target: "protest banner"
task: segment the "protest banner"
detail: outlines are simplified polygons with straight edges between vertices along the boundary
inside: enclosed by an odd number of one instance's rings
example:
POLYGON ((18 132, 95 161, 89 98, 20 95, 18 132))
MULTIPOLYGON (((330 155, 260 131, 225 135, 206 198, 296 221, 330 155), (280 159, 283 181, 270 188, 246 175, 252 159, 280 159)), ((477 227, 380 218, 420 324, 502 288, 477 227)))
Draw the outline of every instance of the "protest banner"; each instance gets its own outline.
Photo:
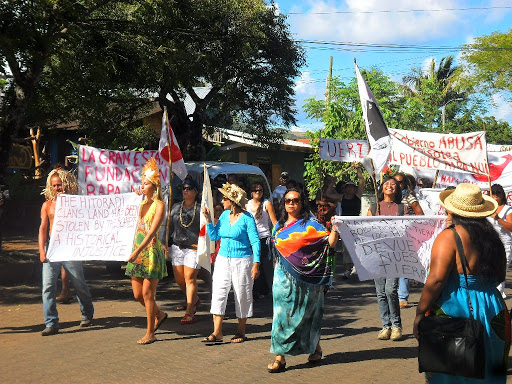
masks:
POLYGON ((412 279, 423 283, 425 282, 430 261, 430 255, 434 239, 444 226, 445 216, 369 216, 365 217, 355 216, 345 217, 337 216, 334 223, 351 257, 361 281, 382 277, 395 278, 402 277, 412 279))
POLYGON ((368 155, 368 142, 365 140, 351 140, 329 139, 319 139, 319 154, 321 159, 333 161, 346 162, 351 162, 355 161, 360 162, 368 155))
POLYGON ((139 212, 142 197, 134 193, 127 193, 108 196, 90 196, 61 194, 57 196, 55 213, 47 255, 49 262, 75 260, 93 260, 126 261, 129 257, 132 251, 139 212))
POLYGON ((162 188, 168 185, 170 178, 170 170, 167 162, 162 159, 158 150, 133 151, 122 151, 102 149, 86 146, 79 146, 78 154, 79 158, 78 173, 79 193, 87 195, 107 195, 133 192, 139 188, 140 182, 140 171, 147 160, 154 156, 160 171, 162 188))
POLYGON ((446 213, 445 209, 441 206, 439 198, 439 194, 445 189, 441 188, 420 188, 417 194, 417 199, 425 215, 429 216, 432 215, 445 215, 446 213))
POLYGON ((486 145, 485 132, 481 131, 464 134, 446 134, 427 132, 422 132, 394 129, 389 128, 392 139, 392 148, 388 164, 392 164, 422 168, 426 168, 444 171, 453 171, 478 174, 486 178, 489 173, 486 155, 486 145))

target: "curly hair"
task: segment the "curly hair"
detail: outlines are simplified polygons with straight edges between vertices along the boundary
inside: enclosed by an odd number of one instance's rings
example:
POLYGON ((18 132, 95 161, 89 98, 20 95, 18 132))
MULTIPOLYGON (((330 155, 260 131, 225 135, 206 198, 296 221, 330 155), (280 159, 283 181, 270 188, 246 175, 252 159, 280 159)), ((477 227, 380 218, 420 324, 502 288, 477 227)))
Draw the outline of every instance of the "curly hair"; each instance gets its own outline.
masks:
POLYGON ((485 218, 467 218, 456 215, 452 213, 452 223, 461 226, 467 231, 472 243, 479 255, 477 264, 477 269, 480 275, 489 280, 499 276, 499 281, 503 281, 505 277, 506 265, 506 256, 503 244, 498 234, 491 223, 485 218))
POLYGON ((310 211, 309 204, 302 190, 298 188, 293 187, 287 189, 282 198, 279 205, 279 213, 278 228, 283 228, 288 218, 288 214, 285 208, 285 196, 290 192, 295 192, 299 194, 299 198, 302 203, 302 207, 298 218, 304 220, 303 224, 305 225, 305 221, 311 217, 311 213, 310 211))
POLYGON ((51 179, 56 176, 60 178, 62 182, 63 193, 68 194, 77 194, 78 190, 78 185, 76 177, 72 173, 61 168, 58 168, 51 171, 47 177, 46 186, 43 190, 42 193, 45 197, 46 200, 53 200, 56 198, 56 194, 51 184, 51 179))

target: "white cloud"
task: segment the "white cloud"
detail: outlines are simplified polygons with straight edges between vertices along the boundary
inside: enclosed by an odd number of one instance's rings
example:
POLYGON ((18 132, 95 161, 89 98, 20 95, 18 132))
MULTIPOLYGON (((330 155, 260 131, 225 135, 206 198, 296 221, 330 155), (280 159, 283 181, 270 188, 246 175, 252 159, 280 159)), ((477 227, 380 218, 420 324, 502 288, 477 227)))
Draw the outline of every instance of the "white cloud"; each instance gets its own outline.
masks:
MULTIPOLYGON (((493 9, 486 11, 485 22, 489 24, 492 23, 497 23, 503 21, 508 14, 512 11, 509 9, 493 9)), ((487 6, 492 7, 497 7, 510 6, 510 0, 491 0, 487 6)))
POLYGON ((453 0, 425 0, 421 2, 410 0, 395 0, 391 2, 384 2, 377 0, 347 0, 338 2, 328 1, 315 1, 306 14, 296 15, 290 19, 293 25, 293 29, 298 32, 300 39, 321 39, 335 41, 372 43, 381 42, 412 41, 416 42, 427 41, 437 37, 445 36, 456 28, 459 23, 467 22, 462 12, 450 11, 434 12, 396 12, 356 13, 343 14, 333 12, 342 11, 356 12, 361 11, 397 10, 426 9, 438 9, 457 8, 457 3, 453 0), (316 14, 322 12, 327 14, 316 14))
POLYGON ((508 121, 506 122, 512 123, 512 102, 506 98, 504 94, 500 93, 492 96, 491 101, 491 107, 488 114, 494 116, 498 120, 508 121))
POLYGON ((313 96, 316 90, 315 87, 316 80, 312 77, 310 71, 303 71, 300 78, 296 83, 294 88, 297 95, 309 95, 313 96))

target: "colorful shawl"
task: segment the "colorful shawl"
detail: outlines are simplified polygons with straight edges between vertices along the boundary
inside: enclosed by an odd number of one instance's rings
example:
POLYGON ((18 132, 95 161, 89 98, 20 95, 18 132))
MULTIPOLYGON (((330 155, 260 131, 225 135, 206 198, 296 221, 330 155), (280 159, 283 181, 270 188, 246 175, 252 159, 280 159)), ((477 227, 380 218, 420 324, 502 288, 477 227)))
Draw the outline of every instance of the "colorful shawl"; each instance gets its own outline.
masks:
POLYGON ((282 264, 292 276, 306 283, 318 285, 331 285, 333 272, 332 268, 333 262, 331 254, 329 251, 328 234, 327 229, 311 216, 304 224, 304 220, 297 220, 282 228, 275 227, 273 233, 273 241, 276 249, 281 258, 282 264))

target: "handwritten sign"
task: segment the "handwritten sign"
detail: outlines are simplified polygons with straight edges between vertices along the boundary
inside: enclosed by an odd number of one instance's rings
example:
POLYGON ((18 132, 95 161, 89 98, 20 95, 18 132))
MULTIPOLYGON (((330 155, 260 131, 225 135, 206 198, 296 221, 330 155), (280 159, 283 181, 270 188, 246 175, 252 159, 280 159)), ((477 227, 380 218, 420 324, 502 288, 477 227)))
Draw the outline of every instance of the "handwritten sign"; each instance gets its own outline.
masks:
POLYGON ((169 182, 169 165, 161 158, 158 150, 134 151, 121 151, 102 149, 86 146, 80 146, 78 151, 79 155, 78 180, 79 184, 80 194, 91 195, 106 195, 133 192, 138 189, 140 182, 140 172, 146 161, 154 157, 158 165, 160 171, 162 187, 166 186, 169 182))
POLYGON ((489 174, 486 155, 486 145, 485 132, 481 131, 464 134, 443 134, 427 132, 422 132, 394 129, 389 128, 392 139, 392 149, 389 160, 389 164, 394 164, 419 168, 426 168, 444 171, 455 171, 468 173, 472 173, 485 176, 489 174))
POLYGON ((92 196, 59 194, 57 198, 55 215, 51 233, 47 257, 50 262, 57 261, 80 260, 97 260, 124 261, 128 259, 132 250, 142 196, 131 193, 112 196, 92 196))
POLYGON ((362 161, 368 154, 369 149, 367 140, 349 140, 327 139, 320 139, 319 144, 319 154, 321 159, 335 161, 345 162, 362 161))
POLYGON ((421 282, 425 282, 428 268, 430 263, 430 255, 434 239, 444 226, 445 216, 398 217, 394 216, 344 217, 337 216, 335 220, 335 224, 356 268, 360 281, 383 277, 395 278, 402 277, 411 279, 421 282))

